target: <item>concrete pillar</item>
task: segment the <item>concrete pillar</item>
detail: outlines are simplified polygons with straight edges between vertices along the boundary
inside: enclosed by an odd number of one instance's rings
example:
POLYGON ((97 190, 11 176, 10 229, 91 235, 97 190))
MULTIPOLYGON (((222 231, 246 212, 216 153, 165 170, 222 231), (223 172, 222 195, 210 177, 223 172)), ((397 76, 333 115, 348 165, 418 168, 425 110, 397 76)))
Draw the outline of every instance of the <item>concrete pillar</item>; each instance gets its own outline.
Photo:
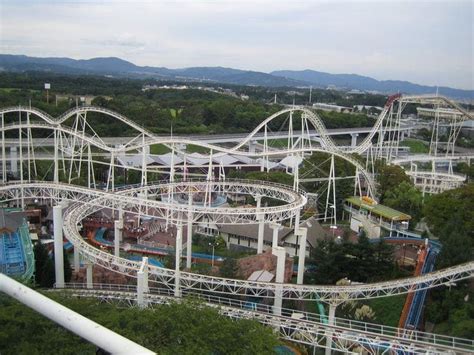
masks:
POLYGON ((137 273, 137 303, 139 307, 143 308, 147 306, 147 301, 144 294, 149 292, 148 285, 148 257, 143 257, 142 259, 142 263, 140 269, 137 273))
MULTIPOLYGON (((330 303, 329 306, 328 320, 328 324, 329 326, 333 326, 334 324, 336 307, 338 307, 334 304, 330 303)), ((332 332, 328 331, 326 338, 326 344, 325 355, 329 355, 331 354, 332 342, 332 332)))
POLYGON ((248 142, 249 148, 249 153, 255 153, 256 149, 256 142, 251 140, 248 142))
POLYGON ((307 228, 299 228, 298 231, 299 232, 295 235, 300 235, 299 242, 298 265, 297 284, 303 284, 304 271, 305 265, 306 250, 307 232, 307 228))
POLYGON ((57 288, 64 288, 64 275, 63 236, 63 225, 62 206, 58 205, 53 207, 53 216, 54 238, 54 245, 55 267, 55 279, 57 288))
POLYGON ((10 170, 12 174, 16 176, 18 172, 18 164, 17 151, 17 147, 11 147, 10 150, 10 170))
POLYGON ((300 209, 299 209, 296 214, 295 217, 295 227, 294 225, 295 232, 295 234, 298 228, 299 228, 300 222, 300 209))
POLYGON ((351 147, 356 147, 357 145, 357 138, 359 134, 357 133, 351 133, 351 147))
MULTIPOLYGON (((190 211, 188 211, 187 222, 187 236, 186 263, 186 267, 187 269, 191 269, 192 261, 192 226, 193 213, 190 211)), ((192 194, 190 193, 189 192, 188 203, 189 208, 191 208, 192 204, 192 194)))
POLYGON ((274 248, 278 246, 278 233, 281 226, 281 225, 276 223, 272 223, 271 222, 270 227, 273 231, 272 240, 272 248, 274 248))
MULTIPOLYGON (((257 214, 258 227, 257 242, 257 254, 259 254, 263 253, 264 231, 264 217, 261 213, 257 214)), ((262 196, 258 195, 255 196, 256 202, 256 206, 258 210, 261 206, 261 200, 262 196)))
POLYGON ((122 240, 123 220, 114 220, 114 255, 117 257, 121 256, 120 255, 120 241, 122 240))
POLYGON ((78 249, 75 245, 74 247, 74 271, 77 272, 79 271, 80 267, 80 254, 78 249))
POLYGON ((282 285, 284 280, 286 251, 284 247, 272 247, 272 254, 277 256, 277 264, 275 282, 276 282, 275 289, 273 312, 276 315, 281 316, 282 301, 283 289, 282 285))
POLYGON ((178 223, 177 228, 176 238, 175 257, 175 283, 174 296, 177 297, 181 297, 180 282, 180 263, 181 259, 182 237, 182 225, 178 223))
POLYGON ((144 276, 142 271, 138 271, 137 274, 137 305, 141 308, 145 308, 144 289, 143 282, 144 276))
POLYGON ((86 277, 87 289, 92 289, 93 287, 93 265, 89 260, 86 264, 86 277))
POLYGON ((258 223, 258 231, 257 250, 257 254, 259 254, 263 253, 264 237, 264 230, 265 224, 264 219, 262 215, 258 215, 257 217, 258 223))

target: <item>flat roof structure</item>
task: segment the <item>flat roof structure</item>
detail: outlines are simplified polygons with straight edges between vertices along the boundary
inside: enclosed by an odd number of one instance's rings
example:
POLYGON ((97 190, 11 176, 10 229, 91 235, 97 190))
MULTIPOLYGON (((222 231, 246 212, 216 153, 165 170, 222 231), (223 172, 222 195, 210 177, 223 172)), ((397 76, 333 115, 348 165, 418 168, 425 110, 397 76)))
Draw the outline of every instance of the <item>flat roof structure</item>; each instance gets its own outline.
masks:
POLYGON ((360 196, 354 196, 345 199, 345 201, 353 205, 370 211, 372 215, 377 215, 390 220, 395 221, 407 221, 411 219, 411 216, 402 212, 396 210, 387 206, 382 205, 375 202, 372 203, 368 201, 363 200, 360 196))

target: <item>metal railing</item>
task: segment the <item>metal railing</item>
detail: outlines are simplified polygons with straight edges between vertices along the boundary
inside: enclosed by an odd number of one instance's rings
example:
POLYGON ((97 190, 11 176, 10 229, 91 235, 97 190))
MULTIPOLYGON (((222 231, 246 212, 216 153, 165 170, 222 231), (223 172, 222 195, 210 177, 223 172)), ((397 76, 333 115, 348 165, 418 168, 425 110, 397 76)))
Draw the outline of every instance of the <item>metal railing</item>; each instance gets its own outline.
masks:
MULTIPOLYGON (((287 308, 280 308, 281 319, 291 318, 294 313, 299 313, 298 321, 317 324, 329 327, 340 328, 353 333, 368 333, 383 337, 394 338, 401 340, 423 343, 433 347, 440 346, 453 349, 474 352, 474 340, 455 337, 394 327, 344 318, 335 317, 333 325, 328 325, 326 316, 316 313, 308 312, 287 308)), ((195 298, 201 300, 210 305, 235 308, 253 313, 263 313, 275 317, 274 312, 275 308, 271 305, 252 302, 245 300, 225 297, 221 297, 200 292, 183 289, 182 296, 195 298)), ((100 284, 94 283, 91 289, 87 289, 87 283, 65 283, 65 289, 87 290, 91 292, 102 291, 121 292, 125 292, 129 293, 128 298, 136 299, 137 285, 106 284, 100 284)), ((149 291, 146 295, 149 302, 153 303, 156 297, 160 297, 164 296, 179 302, 180 299, 174 297, 174 290, 164 287, 149 287, 149 291)), ((160 299, 159 303, 163 303, 160 299)))

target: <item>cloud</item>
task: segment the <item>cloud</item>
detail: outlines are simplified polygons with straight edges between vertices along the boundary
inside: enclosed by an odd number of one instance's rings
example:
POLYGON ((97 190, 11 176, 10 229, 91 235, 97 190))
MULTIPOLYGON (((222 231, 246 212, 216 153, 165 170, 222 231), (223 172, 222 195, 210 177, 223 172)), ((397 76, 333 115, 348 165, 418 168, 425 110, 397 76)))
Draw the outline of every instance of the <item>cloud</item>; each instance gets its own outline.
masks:
POLYGON ((0 4, 0 52, 43 56, 69 56, 75 58, 88 58, 100 56, 118 56, 140 65, 179 67, 220 65, 252 70, 301 69, 307 68, 336 73, 357 73, 383 79, 397 79, 415 81, 425 84, 473 88, 473 1, 349 1, 315 1, 305 0, 285 1, 243 0, 117 1, 4 1, 0 4))

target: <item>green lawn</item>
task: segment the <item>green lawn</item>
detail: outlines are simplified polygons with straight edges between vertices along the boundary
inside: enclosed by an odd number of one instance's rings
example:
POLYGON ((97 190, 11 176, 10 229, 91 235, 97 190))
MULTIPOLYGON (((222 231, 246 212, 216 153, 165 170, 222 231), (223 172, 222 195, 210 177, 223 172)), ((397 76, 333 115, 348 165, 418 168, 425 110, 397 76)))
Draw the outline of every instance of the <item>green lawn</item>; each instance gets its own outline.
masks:
POLYGON ((189 153, 196 153, 207 154, 209 153, 209 149, 201 146, 195 145, 190 145, 192 144, 188 145, 187 144, 186 151, 189 153))
POLYGON ((393 296, 389 297, 377 298, 365 301, 363 303, 368 305, 372 308, 375 313, 375 317, 374 323, 382 324, 389 326, 397 327, 402 310, 406 297, 403 293, 402 295, 393 296))
POLYGON ((420 154, 429 152, 429 147, 428 143, 425 142, 420 140, 412 139, 406 139, 401 142, 400 141, 400 146, 406 146, 410 148, 410 152, 420 154))
MULTIPOLYGON (((281 138, 279 139, 268 139, 268 145, 269 147, 278 148, 287 148, 288 146, 288 139, 286 138, 281 138)), ((258 143, 260 144, 264 144, 264 140, 259 140, 258 143)))
POLYGON ((150 153, 153 154, 165 154, 171 151, 168 147, 162 144, 155 144, 150 146, 150 153))

